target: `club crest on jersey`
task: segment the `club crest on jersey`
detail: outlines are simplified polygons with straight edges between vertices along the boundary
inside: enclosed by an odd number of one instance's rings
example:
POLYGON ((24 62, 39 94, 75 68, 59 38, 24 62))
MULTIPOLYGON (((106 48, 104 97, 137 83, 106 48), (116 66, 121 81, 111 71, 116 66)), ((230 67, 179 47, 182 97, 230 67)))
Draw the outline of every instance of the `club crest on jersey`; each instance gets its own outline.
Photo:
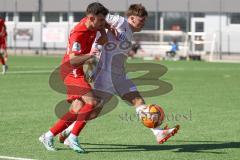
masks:
POLYGON ((76 42, 74 42, 72 47, 72 51, 80 51, 81 50, 81 46, 80 43, 76 42))

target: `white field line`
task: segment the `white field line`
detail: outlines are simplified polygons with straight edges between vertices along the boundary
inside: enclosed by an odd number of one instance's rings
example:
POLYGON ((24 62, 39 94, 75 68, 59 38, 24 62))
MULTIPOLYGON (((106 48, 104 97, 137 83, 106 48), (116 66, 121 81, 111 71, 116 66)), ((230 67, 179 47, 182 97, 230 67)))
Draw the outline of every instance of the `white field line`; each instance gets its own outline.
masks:
POLYGON ((54 71, 52 70, 31 70, 27 71, 8 71, 7 74, 31 74, 46 73, 50 73, 54 71))
POLYGON ((0 156, 0 159, 7 160, 37 160, 35 159, 30 159, 26 158, 14 157, 4 156, 0 156))
POLYGON ((51 67, 47 66, 23 66, 13 65, 8 66, 11 68, 16 68, 21 69, 19 68, 24 69, 29 69, 27 68, 36 69, 54 69, 58 67, 53 67, 49 66, 51 67))

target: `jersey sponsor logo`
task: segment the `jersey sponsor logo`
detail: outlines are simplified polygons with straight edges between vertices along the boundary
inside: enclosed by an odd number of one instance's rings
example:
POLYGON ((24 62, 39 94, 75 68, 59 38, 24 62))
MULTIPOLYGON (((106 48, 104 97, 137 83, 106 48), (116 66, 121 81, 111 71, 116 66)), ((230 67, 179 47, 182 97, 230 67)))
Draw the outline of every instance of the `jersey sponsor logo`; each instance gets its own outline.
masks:
POLYGON ((80 51, 81 50, 81 46, 80 43, 76 42, 74 42, 72 47, 72 51, 80 51))
POLYGON ((108 42, 105 46, 104 44, 104 49, 107 51, 112 51, 116 49, 117 47, 117 45, 113 42, 108 42))
POLYGON ((129 41, 123 41, 119 44, 117 44, 114 42, 110 42, 112 41, 108 42, 104 45, 104 50, 108 51, 112 51, 116 49, 127 50, 128 50, 132 47, 132 43, 129 41))
POLYGON ((127 50, 131 48, 132 47, 132 43, 129 41, 124 41, 120 43, 119 48, 123 50, 127 50))

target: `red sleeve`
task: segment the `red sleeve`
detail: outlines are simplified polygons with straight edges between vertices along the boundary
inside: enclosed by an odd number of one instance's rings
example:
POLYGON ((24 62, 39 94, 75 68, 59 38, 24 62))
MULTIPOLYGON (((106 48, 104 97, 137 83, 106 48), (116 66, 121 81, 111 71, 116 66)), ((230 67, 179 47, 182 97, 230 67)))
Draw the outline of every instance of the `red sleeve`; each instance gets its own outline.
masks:
POLYGON ((4 31, 2 26, 0 24, 0 36, 2 37, 4 35, 4 31))
POLYGON ((85 53, 86 49, 86 39, 84 38, 85 36, 84 32, 74 32, 70 34, 69 43, 69 51, 74 53, 76 55, 87 54, 85 53))
POLYGON ((5 24, 3 28, 4 28, 4 37, 7 38, 7 30, 5 24))

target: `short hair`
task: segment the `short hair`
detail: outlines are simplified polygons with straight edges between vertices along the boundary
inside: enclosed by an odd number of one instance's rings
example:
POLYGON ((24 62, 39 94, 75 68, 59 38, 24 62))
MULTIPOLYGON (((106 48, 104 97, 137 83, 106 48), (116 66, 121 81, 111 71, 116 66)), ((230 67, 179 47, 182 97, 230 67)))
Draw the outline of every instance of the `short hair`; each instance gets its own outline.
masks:
POLYGON ((95 2, 90 4, 89 4, 86 10, 86 15, 92 14, 93 15, 97 15, 101 14, 105 16, 109 13, 109 10, 102 5, 101 3, 95 2))
POLYGON ((128 10, 127 9, 126 15, 127 17, 132 16, 137 16, 141 17, 148 16, 148 13, 144 6, 141 4, 133 4, 131 5, 130 6, 128 10))

